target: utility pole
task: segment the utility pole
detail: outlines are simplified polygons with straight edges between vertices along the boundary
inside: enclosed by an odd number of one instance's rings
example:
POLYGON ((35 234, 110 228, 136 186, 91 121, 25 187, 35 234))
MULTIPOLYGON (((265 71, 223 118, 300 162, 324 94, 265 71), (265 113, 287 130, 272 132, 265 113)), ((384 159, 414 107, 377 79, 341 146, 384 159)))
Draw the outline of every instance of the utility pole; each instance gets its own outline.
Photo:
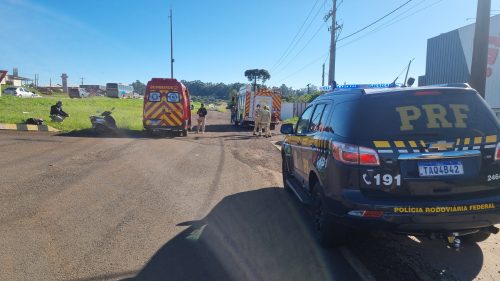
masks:
POLYGON ((170 14, 169 19, 170 17, 170 35, 171 59, 170 66, 171 64, 171 79, 173 79, 173 65, 174 61, 173 54, 173 28, 172 13, 172 9, 170 9, 170 14))
POLYGON ((79 78, 81 79, 81 84, 83 87, 84 81, 84 77, 79 78))
POLYGON ((325 71, 325 63, 323 63, 322 68, 322 86, 324 86, 325 71))
POLYGON ((310 84, 311 86, 310 82, 308 85, 307 83, 307 93, 309 96, 310 92, 310 84))
POLYGON ((51 78, 49 78, 49 89, 50 91, 52 87, 51 78))
POLYGON ((477 90, 482 97, 485 98, 486 82, 486 74, 487 64, 488 48, 489 32, 490 20, 491 0, 478 0, 476 21, 474 39, 470 83, 471 87, 477 90))
POLYGON ((330 29, 331 33, 330 57, 329 66, 328 85, 331 85, 333 90, 335 78, 335 69, 336 47, 336 37, 337 25, 336 21, 337 5, 337 0, 333 0, 333 5, 332 9, 328 15, 327 15, 326 19, 327 21, 330 16, 332 19, 332 25, 330 29))

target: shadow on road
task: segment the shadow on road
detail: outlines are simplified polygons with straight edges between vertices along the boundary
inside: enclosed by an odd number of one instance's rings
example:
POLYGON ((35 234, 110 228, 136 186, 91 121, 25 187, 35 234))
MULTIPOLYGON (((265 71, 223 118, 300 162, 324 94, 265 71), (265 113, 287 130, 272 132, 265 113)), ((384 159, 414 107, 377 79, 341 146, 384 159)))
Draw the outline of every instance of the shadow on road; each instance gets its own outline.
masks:
MULTIPOLYGON (((205 131, 208 132, 247 132, 250 130, 247 128, 243 128, 239 126, 236 126, 232 124, 212 124, 208 123, 205 127, 205 131)), ((196 128, 196 123, 194 123, 193 126, 193 130, 197 129, 196 128)))
POLYGON ((308 225, 304 223, 302 208, 297 208, 297 203, 280 188, 273 187, 231 195, 219 202, 203 220, 182 223, 177 226, 187 226, 189 227, 164 245, 156 253, 136 276, 126 280, 130 281, 135 280, 258 280, 356 280, 355 274, 337 252, 321 250, 314 241, 308 225))
POLYGON ((97 133, 92 129, 82 129, 84 130, 70 131, 72 132, 62 133, 58 136, 71 137, 78 137, 99 138, 151 138, 146 131, 142 130, 119 129, 117 133, 101 134, 97 133))
POLYGON ((353 243, 349 246, 355 254, 361 259, 364 264, 369 265, 369 269, 378 279, 391 281, 402 280, 464 280, 474 280, 480 272, 484 261, 483 252, 477 243, 464 243, 463 248, 459 251, 447 246, 446 242, 442 240, 433 240, 423 237, 410 237, 402 235, 382 233, 376 233, 374 234, 367 234, 362 237, 357 238, 358 243, 353 243))

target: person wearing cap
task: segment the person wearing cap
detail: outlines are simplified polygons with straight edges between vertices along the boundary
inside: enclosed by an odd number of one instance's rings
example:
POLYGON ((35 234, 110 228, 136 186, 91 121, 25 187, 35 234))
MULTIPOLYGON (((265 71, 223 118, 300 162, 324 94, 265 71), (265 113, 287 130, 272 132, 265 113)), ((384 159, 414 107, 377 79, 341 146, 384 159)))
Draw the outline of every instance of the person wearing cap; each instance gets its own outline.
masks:
POLYGON ((260 136, 262 129, 260 125, 261 121, 261 108, 260 104, 257 104, 254 116, 254 128, 253 135, 257 135, 257 131, 258 131, 260 136))
MULTIPOLYGON (((269 107, 268 108, 267 104, 261 112, 261 128, 265 129, 264 130, 264 136, 267 137, 271 137, 270 127, 271 119, 271 115, 269 107)), ((259 132, 259 137, 261 134, 259 130, 259 132)))
POLYGON ((62 103, 61 101, 57 101, 57 102, 55 105, 51 106, 50 115, 52 121, 57 122, 62 122, 67 117, 69 117, 69 113, 68 115, 62 108, 62 103))

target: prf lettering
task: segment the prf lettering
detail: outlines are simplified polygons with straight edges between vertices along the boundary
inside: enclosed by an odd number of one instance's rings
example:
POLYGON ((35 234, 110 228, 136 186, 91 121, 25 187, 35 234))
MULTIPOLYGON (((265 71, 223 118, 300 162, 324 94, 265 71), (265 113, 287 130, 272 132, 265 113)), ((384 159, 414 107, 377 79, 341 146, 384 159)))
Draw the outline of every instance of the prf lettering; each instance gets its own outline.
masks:
POLYGON ((440 104, 426 104, 419 107, 415 106, 409 106, 397 107, 396 110, 399 113, 401 122, 400 131, 407 131, 414 130, 414 122, 425 116, 427 121, 426 125, 428 129, 441 128, 467 128, 466 118, 468 118, 467 114, 469 111, 468 105, 462 104, 450 104, 446 107, 440 104), (451 123, 449 117, 451 113, 454 117, 455 122, 451 123))

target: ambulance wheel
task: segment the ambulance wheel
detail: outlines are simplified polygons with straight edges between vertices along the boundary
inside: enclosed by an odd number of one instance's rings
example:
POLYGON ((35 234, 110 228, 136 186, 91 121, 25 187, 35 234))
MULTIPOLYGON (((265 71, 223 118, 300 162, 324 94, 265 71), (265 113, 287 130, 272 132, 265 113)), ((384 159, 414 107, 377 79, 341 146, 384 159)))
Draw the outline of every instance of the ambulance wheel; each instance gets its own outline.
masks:
POLYGON ((311 208, 314 226, 314 232, 317 240, 320 245, 326 248, 329 248, 341 245, 346 243, 348 238, 348 230, 343 226, 335 222, 334 221, 332 216, 327 212, 325 198, 321 185, 317 182, 313 187, 311 193, 311 197, 312 201, 311 208))

